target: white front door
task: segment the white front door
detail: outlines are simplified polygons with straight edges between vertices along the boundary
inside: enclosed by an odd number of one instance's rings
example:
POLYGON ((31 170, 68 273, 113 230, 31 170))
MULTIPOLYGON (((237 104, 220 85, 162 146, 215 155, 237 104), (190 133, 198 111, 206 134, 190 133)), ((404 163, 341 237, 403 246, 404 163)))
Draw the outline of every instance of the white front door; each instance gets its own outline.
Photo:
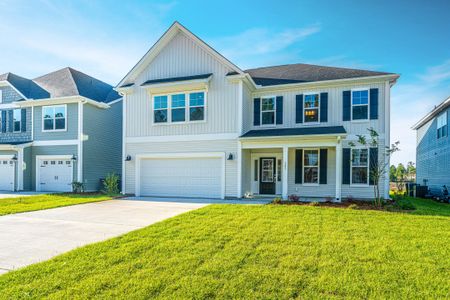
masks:
POLYGON ((14 170, 15 165, 13 160, 7 159, 0 159, 0 191, 14 191, 14 184, 15 174, 14 170))
POLYGON ((73 171, 73 162, 69 159, 40 159, 38 163, 39 172, 39 176, 37 182, 38 186, 35 188, 39 191, 67 192, 72 191, 73 171))

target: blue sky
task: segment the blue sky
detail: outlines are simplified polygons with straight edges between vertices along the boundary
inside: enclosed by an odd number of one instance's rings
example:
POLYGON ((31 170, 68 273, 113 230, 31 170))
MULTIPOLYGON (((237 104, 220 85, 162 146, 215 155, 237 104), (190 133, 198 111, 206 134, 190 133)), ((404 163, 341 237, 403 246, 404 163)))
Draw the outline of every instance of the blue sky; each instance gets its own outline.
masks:
POLYGON ((392 140, 400 140, 402 151, 393 158, 393 163, 415 161, 415 133, 409 128, 421 117, 450 94, 450 1, 262 1, 94 1, 90 0, 74 1, 52 1, 0 0, 0 50, 0 74, 9 71, 30 78, 67 66, 72 67, 115 85, 170 25, 176 19, 236 64, 243 68, 299 62, 394 72, 402 75, 392 92, 392 140))

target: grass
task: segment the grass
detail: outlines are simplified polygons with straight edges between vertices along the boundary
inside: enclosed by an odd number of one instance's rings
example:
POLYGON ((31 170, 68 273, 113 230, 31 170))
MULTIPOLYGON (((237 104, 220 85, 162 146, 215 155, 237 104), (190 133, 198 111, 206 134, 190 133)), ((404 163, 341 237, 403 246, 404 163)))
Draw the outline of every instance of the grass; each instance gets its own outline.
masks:
POLYGON ((41 195, 12 198, 6 198, 0 199, 0 216, 3 215, 24 212, 40 210, 59 207, 92 202, 96 202, 111 199, 110 196, 99 194, 49 194, 47 195, 41 195))
POLYGON ((450 283, 448 276, 450 269, 450 218, 446 216, 450 207, 420 202, 416 213, 436 213, 437 206, 446 211, 443 216, 414 215, 403 213, 304 206, 267 205, 263 206, 213 205, 181 215, 114 239, 80 248, 47 261, 0 276, 0 295, 5 299, 28 298, 64 299, 69 298, 117 298, 140 299, 152 298, 169 299, 239 298, 243 299, 336 298, 450 298, 450 283))

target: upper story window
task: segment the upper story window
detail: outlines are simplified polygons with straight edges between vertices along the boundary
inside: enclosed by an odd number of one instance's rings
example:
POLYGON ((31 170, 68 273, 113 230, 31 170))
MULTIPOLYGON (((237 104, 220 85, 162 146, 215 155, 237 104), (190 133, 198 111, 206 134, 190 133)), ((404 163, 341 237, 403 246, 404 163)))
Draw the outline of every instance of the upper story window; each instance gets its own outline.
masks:
POLYGON ((352 120, 367 120, 369 115, 369 91, 367 90, 354 90, 353 92, 352 90, 351 106, 352 120))
POLYGON ((369 166, 368 153, 368 149, 352 149, 351 164, 351 179, 352 184, 368 184, 369 176, 369 166))
POLYGON ((441 138, 446 136, 448 135, 447 116, 447 112, 445 112, 443 113, 437 117, 437 138, 441 138))
POLYGON ((67 126, 66 117, 67 113, 66 112, 66 105, 61 105, 59 106, 45 106, 42 108, 43 124, 43 131, 65 131, 67 126))
POLYGON ((304 155, 303 172, 304 176, 303 177, 303 183, 308 184, 318 184, 319 182, 319 150, 317 149, 312 149, 310 150, 305 150, 303 151, 304 155))
POLYGON ((261 101, 261 124, 264 125, 274 125, 275 123, 276 104, 275 97, 269 97, 267 98, 262 98, 261 101))
POLYGON ((319 94, 309 94, 304 96, 304 122, 306 123, 310 122, 315 123, 319 122, 319 94))
POLYGON ((205 92, 194 92, 190 93, 181 93, 153 96, 153 117, 154 123, 173 123, 191 121, 203 121, 205 118, 205 92), (189 99, 189 105, 187 105, 187 99, 189 99))
POLYGON ((14 109, 13 112, 13 132, 20 132, 22 128, 22 116, 21 109, 14 109))

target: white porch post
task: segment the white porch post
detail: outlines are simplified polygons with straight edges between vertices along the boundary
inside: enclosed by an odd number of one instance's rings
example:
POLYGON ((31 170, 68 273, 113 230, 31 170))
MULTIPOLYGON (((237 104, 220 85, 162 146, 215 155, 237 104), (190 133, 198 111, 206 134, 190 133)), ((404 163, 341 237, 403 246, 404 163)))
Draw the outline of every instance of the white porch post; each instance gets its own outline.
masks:
POLYGON ((336 176, 335 174, 336 180, 336 193, 335 197, 337 202, 341 202, 341 198, 342 180, 342 142, 339 136, 338 138, 336 148, 336 176))
POLYGON ((23 181, 23 158, 24 158, 23 154, 24 150, 23 148, 19 148, 17 152, 18 156, 17 163, 17 182, 17 191, 22 191, 23 189, 24 184, 23 181))
POLYGON ((287 199, 288 195, 288 148, 287 146, 283 146, 283 157, 282 159, 283 163, 282 182, 282 197, 283 199, 287 199))
POLYGON ((237 198, 241 198, 242 196, 242 145, 241 141, 238 141, 237 163, 237 198))

